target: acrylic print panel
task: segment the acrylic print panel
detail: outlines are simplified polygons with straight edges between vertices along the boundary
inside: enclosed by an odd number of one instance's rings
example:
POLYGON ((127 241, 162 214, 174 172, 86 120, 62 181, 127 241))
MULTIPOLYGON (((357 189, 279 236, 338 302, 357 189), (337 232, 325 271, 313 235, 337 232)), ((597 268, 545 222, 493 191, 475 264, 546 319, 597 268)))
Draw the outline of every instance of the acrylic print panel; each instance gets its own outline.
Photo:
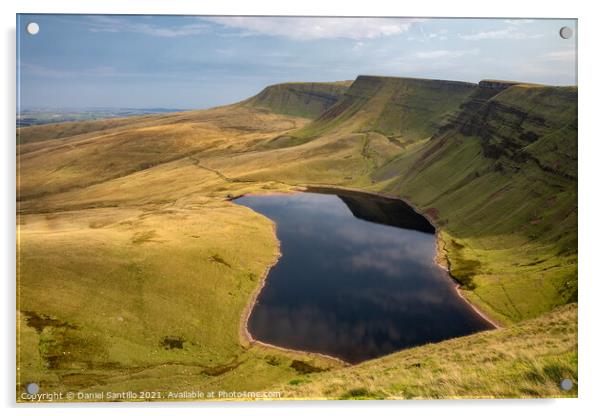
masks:
POLYGON ((481 19, 60 15, 18 15, 17 20, 18 87, 17 142, 17 400, 21 402, 167 401, 342 399, 529 398, 577 396, 577 21, 569 19, 481 19))

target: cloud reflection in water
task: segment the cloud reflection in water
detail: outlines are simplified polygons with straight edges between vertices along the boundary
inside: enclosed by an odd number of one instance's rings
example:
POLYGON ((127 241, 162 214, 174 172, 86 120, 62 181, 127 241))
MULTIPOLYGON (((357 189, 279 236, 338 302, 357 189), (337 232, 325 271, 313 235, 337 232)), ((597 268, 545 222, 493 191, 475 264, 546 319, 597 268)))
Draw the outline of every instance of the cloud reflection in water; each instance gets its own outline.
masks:
POLYGON ((476 314, 456 293, 452 281, 433 261, 436 241, 431 225, 401 202, 370 195, 352 193, 341 196, 318 193, 280 194, 237 198, 236 203, 249 207, 275 221, 283 255, 271 271, 249 321, 249 330, 257 339, 280 346, 329 354, 354 362, 384 355, 400 349, 468 334, 490 328, 489 324, 476 314))

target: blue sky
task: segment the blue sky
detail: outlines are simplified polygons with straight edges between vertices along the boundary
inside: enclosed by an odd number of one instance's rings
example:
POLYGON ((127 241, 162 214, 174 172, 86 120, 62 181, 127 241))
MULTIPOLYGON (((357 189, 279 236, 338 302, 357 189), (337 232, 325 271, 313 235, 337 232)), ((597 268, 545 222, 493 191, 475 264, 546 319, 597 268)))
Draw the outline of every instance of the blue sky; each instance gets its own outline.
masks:
POLYGON ((203 108, 235 102, 255 94, 267 85, 290 81, 329 81, 353 79, 360 74, 418 77, 470 81, 492 78, 560 85, 576 85, 576 36, 566 41, 557 34, 561 26, 577 29, 575 20, 502 19, 323 18, 70 15, 19 15, 17 27, 19 96, 21 108, 46 107, 138 107, 203 108), (38 22, 41 31, 33 37, 25 29, 28 22, 38 22))

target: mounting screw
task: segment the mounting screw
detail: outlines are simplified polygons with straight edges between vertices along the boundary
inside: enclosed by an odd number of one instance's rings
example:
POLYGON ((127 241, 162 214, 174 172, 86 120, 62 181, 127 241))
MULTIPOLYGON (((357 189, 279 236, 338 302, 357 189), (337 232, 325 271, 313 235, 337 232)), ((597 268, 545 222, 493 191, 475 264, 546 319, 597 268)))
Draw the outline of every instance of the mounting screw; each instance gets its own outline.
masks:
POLYGON ((565 391, 569 391, 573 388, 573 384, 572 380, 568 379, 563 379, 560 383, 560 388, 565 391))
POLYGON ((39 388, 38 384, 34 383, 28 383, 26 386, 26 390, 28 394, 34 395, 38 393, 39 392, 39 388))
POLYGON ((567 39, 571 38, 573 34, 573 30, 570 28, 566 26, 565 26, 561 28, 559 32, 561 38, 566 39, 567 39))
POLYGON ((31 22, 27 24, 26 28, 27 32, 31 35, 36 35, 38 34, 40 29, 39 25, 35 22, 31 22))

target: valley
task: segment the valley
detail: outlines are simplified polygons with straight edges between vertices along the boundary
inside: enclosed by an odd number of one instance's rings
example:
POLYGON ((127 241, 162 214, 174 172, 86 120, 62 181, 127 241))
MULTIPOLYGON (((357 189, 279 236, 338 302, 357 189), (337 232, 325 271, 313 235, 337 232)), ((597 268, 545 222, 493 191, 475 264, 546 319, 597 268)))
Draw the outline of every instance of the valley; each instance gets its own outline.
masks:
POLYGON ((577 88, 491 81, 477 83, 360 75, 356 80, 327 83, 295 83, 275 85, 240 103, 205 110, 23 127, 17 129, 18 392, 33 379, 43 388, 65 391, 136 390, 167 392, 181 390, 282 391, 284 398, 574 397, 578 390, 560 391, 557 380, 566 376, 577 382, 577 88), (240 328, 264 277, 281 254, 272 220, 231 200, 239 196, 298 192, 315 186, 367 192, 404 199, 437 228, 437 262, 449 270, 466 299, 501 328, 413 348, 352 365, 322 355, 275 348, 248 341, 240 328))

